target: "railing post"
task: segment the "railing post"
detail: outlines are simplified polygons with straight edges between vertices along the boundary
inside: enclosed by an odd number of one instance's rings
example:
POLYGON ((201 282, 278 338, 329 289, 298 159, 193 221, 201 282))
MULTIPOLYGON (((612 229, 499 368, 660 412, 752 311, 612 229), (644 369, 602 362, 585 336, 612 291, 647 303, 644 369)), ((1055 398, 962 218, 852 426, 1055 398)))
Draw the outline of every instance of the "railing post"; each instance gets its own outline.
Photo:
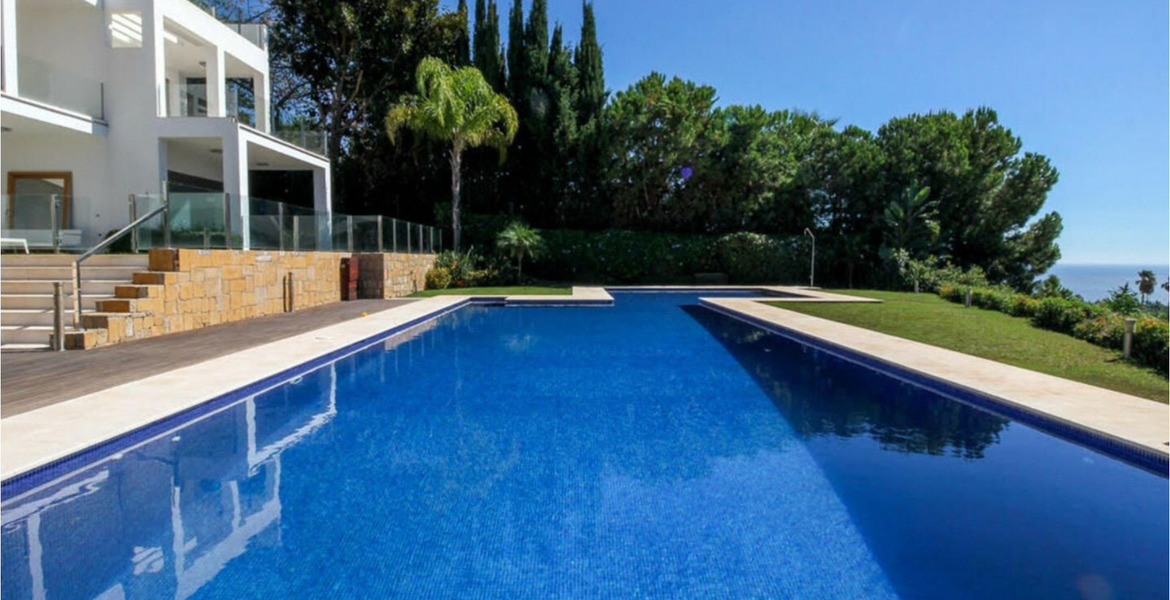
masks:
POLYGON ((292 220, 293 220, 292 234, 293 238, 293 248, 294 252, 299 250, 299 218, 294 215, 292 220))
POLYGON ((60 282, 53 282, 53 340, 52 349, 56 351, 61 351, 65 350, 64 337, 63 312, 63 284, 60 282))
POLYGON ((277 203, 278 211, 278 227, 279 251, 283 253, 285 248, 284 239, 284 230, 283 226, 284 218, 284 203, 282 202, 277 203))
POLYGON ((434 227, 428 227, 429 233, 429 240, 430 244, 429 249, 432 254, 434 253, 434 227))
POLYGON ((162 185, 161 200, 165 208, 162 215, 163 243, 163 248, 171 249, 171 234, 169 216, 169 185, 168 181, 164 180, 162 185))
POLYGON ((231 249, 231 224, 230 193, 224 193, 223 200, 223 209, 225 238, 225 248, 231 249))
MULTIPOLYGON (((136 194, 130 194, 128 199, 130 218, 130 222, 134 222, 137 218, 136 194)), ((139 250, 138 230, 136 228, 131 232, 130 237, 131 249, 132 253, 137 254, 139 250)))
POLYGON ((73 305, 74 310, 73 325, 74 329, 81 329, 81 302, 82 304, 81 278, 80 274, 81 268, 80 262, 73 262, 73 269, 72 277, 73 289, 73 305))
POLYGON ((348 215, 346 217, 346 227, 347 247, 347 251, 352 253, 354 249, 353 240, 353 217, 348 215))
POLYGON ((384 248, 383 237, 383 216, 378 214, 377 219, 377 252, 382 253, 384 248))
POLYGON ((418 226, 418 232, 419 252, 420 254, 424 252, 423 245, 423 227, 420 223, 418 226))
POLYGON ((60 235, 60 229, 58 221, 60 213, 59 196, 55 194, 50 196, 50 213, 52 244, 53 252, 59 253, 60 235))
POLYGON ((397 254, 397 219, 391 219, 392 229, 392 252, 397 254))
POLYGON ((1126 318, 1124 321, 1123 354, 1126 359, 1130 358, 1132 353, 1132 346, 1135 329, 1136 319, 1132 318, 1126 318))
POLYGON ((411 234, 410 236, 411 230, 410 223, 406 223, 406 231, 407 235, 406 240, 406 248, 405 253, 409 254, 411 246, 411 234))

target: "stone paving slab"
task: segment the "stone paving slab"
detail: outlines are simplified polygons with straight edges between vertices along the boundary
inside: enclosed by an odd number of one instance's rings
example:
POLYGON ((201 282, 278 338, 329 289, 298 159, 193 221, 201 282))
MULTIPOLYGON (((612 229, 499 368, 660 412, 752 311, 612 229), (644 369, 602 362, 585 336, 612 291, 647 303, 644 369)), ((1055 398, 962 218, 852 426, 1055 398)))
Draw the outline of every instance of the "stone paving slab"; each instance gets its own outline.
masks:
POLYGON ((466 297, 447 296, 419 300, 341 323, 244 350, 19 414, 0 420, 0 479, 6 479, 52 462, 162 419, 345 347, 387 330, 448 309, 466 301, 466 297))
POLYGON ((767 305, 764 301, 773 302, 775 298, 709 298, 702 301, 736 315, 740 315, 809 336, 835 346, 854 351, 882 362, 899 366, 928 377, 945 380, 1008 405, 1044 415, 1059 422, 1091 431, 1112 439, 1137 445, 1165 455, 1170 451, 1170 406, 1129 395, 873 331, 767 305))

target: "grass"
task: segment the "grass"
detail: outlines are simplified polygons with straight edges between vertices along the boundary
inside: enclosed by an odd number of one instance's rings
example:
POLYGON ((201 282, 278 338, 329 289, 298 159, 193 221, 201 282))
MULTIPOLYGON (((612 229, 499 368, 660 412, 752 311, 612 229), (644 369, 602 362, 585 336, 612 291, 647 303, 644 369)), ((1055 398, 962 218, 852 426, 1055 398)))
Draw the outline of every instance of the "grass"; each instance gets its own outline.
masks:
POLYGON ((503 286, 501 287, 482 287, 452 288, 437 290, 426 290, 414 293, 411 297, 430 297, 442 295, 466 295, 489 296, 538 295, 568 295, 572 293, 571 288, 563 287, 517 286, 503 286))
POLYGON ((935 295, 877 291, 833 291, 837 293, 881 299, 884 304, 821 304, 771 303, 775 306, 953 350, 996 361, 1165 403, 1170 402, 1170 382, 1156 371, 1125 362, 1120 353, 1062 334, 1033 327, 1028 320, 947 301, 935 295))

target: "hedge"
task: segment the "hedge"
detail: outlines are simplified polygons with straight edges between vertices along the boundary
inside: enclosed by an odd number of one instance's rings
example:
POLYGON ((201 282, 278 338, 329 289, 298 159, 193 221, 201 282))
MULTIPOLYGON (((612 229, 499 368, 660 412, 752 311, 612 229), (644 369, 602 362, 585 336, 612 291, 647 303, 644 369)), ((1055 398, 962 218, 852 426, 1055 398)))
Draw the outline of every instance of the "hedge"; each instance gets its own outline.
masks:
POLYGON ((800 237, 770 236, 746 232, 721 235, 689 235, 619 230, 592 232, 573 230, 541 230, 546 250, 542 257, 532 263, 531 272, 538 277, 567 281, 589 281, 605 283, 693 283, 695 273, 726 272, 731 283, 796 283, 806 275, 807 252, 800 237))
MULTIPOLYGON (((1071 335, 1097 345, 1120 351, 1123 344, 1125 317, 1096 304, 1056 297, 1036 299, 1001 288, 971 287, 972 305, 1028 319, 1037 327, 1071 335)), ((1159 319, 1144 316, 1136 321, 1131 357, 1138 364, 1152 367, 1166 375, 1170 370, 1170 325, 1159 319)), ((951 302, 964 302, 968 286, 951 283, 940 285, 938 294, 951 302)))

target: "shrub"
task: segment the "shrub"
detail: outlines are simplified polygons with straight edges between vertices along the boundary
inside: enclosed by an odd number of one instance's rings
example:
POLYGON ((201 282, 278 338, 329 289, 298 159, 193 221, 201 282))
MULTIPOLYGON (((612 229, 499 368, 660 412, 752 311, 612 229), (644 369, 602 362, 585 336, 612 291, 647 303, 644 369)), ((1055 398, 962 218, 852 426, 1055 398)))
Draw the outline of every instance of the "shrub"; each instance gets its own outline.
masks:
POLYGON ((795 283, 803 271, 807 255, 797 252, 794 238, 780 238, 750 234, 731 234, 723 236, 692 235, 614 230, 591 232, 572 230, 542 230, 546 251, 528 270, 541 277, 566 281, 592 281, 610 283, 692 283, 695 273, 722 271, 727 273, 732 281, 795 283))
POLYGON ((802 269, 790 259, 796 252, 792 244, 785 244, 778 238, 752 233, 743 232, 723 235, 716 240, 715 249, 721 272, 727 273, 730 283, 761 283, 792 282, 801 276, 802 269))
POLYGON ((1131 356, 1137 362, 1153 367, 1165 375, 1170 369, 1170 326, 1165 322, 1155 318, 1140 318, 1136 324, 1131 356))
POLYGON ((427 289, 445 289, 450 285, 452 278, 450 270, 446 267, 436 266, 426 272, 425 279, 427 289))
POLYGON ((1013 316, 1030 318, 1036 314, 1039 305, 1039 301, 1021 294, 1017 294, 1012 297, 1008 305, 1008 314, 1013 316))
POLYGON ((1061 298, 1051 297, 1039 301, 1036 312, 1032 317, 1033 324, 1039 327, 1065 333, 1072 334, 1076 325, 1080 322, 1099 314, 1092 309, 1091 305, 1073 300, 1065 300, 1061 298))

